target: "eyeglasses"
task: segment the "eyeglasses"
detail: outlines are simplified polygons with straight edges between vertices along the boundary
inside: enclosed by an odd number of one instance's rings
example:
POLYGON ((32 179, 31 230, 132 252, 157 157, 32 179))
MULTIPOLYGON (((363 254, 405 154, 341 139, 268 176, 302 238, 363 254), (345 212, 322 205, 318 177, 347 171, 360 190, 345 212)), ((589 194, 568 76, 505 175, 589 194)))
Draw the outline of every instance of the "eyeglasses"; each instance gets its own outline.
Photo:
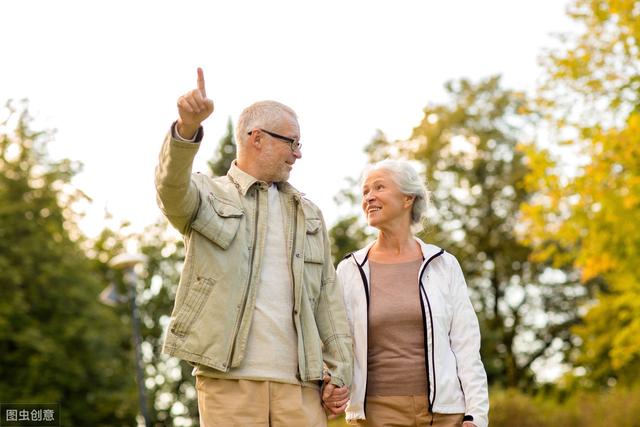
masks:
MULTIPOLYGON (((292 152, 295 152, 296 150, 300 150, 301 146, 301 144, 298 140, 284 136, 268 131, 264 129, 260 128, 259 130, 263 132, 264 132, 272 137, 283 141, 289 144, 290 147, 292 152)), ((249 131, 247 135, 251 135, 253 131, 249 131)))

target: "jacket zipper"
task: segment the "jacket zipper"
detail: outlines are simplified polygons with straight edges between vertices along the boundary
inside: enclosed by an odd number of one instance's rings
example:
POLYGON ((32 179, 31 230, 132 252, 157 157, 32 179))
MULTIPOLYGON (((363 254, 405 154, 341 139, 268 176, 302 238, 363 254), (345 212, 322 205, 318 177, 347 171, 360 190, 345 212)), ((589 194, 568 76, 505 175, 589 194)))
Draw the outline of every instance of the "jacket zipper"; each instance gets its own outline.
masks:
POLYGON ((431 345, 432 343, 431 356, 432 361, 431 366, 431 371, 433 372, 432 383, 430 377, 428 339, 428 332, 426 320, 426 316, 424 303, 421 296, 420 298, 420 302, 423 320, 423 327, 425 351, 425 365, 428 383, 428 386, 432 386, 433 390, 433 399, 430 398, 430 389, 427 390, 428 409, 432 416, 431 423, 433 423, 433 406, 435 402, 437 389, 435 366, 435 346, 434 329, 432 311, 429 299, 423 286, 422 285, 422 279, 423 275, 431 261, 443 254, 445 250, 441 249, 438 253, 429 258, 421 269, 418 280, 419 294, 423 294, 427 303, 427 307, 429 314, 429 319, 431 326, 431 345))
MULTIPOLYGON (((297 298, 295 291, 295 276, 294 272, 295 254, 297 227, 297 218, 298 220, 297 211, 298 208, 297 201, 294 197, 293 202, 293 216, 294 220, 293 224, 292 233, 291 260, 291 269, 290 269, 294 302, 294 313, 295 311, 295 302, 297 298)), ((300 352, 298 348, 299 373, 301 380, 308 381, 307 376, 302 374, 306 372, 306 352, 304 348, 304 337, 303 328, 301 327, 299 332, 302 338, 302 344, 303 346, 302 353, 305 357, 299 358, 300 352)), ((297 328, 294 314, 294 327, 298 333, 297 328)))
MULTIPOLYGON (((368 332, 368 320, 370 300, 369 293, 369 287, 367 278, 362 266, 367 262, 370 249, 367 252, 362 264, 358 263, 357 259, 356 259, 354 254, 351 254, 361 276, 362 281, 367 305, 367 316, 366 320, 367 326, 367 334, 368 332)), ((363 410, 366 417, 366 399, 368 384, 368 372, 365 371, 365 389, 363 406, 363 410)), ((368 342, 368 336, 367 339, 368 342)))
POLYGON ((227 369, 231 368, 231 363, 234 353, 235 345, 238 338, 238 334, 241 322, 245 312, 248 295, 248 290, 251 283, 253 272, 253 265, 256 248, 259 214, 259 201, 260 193, 256 188, 255 222, 254 225, 254 234, 252 246, 252 249, 249 266, 250 266, 248 280, 244 290, 242 306, 236 321, 234 332, 234 337, 227 359, 227 369))

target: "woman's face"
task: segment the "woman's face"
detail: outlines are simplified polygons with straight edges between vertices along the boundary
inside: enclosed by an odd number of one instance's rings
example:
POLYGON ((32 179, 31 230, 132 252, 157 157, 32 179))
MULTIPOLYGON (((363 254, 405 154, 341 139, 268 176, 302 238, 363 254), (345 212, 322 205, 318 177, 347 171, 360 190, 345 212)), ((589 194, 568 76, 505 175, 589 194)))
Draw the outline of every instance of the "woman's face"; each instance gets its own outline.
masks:
POLYGON ((362 207, 369 225, 378 228, 384 227, 392 223, 401 222, 406 222, 407 226, 411 224, 410 217, 414 197, 403 194, 392 178, 390 172, 386 170, 374 170, 367 175, 362 187, 362 207))

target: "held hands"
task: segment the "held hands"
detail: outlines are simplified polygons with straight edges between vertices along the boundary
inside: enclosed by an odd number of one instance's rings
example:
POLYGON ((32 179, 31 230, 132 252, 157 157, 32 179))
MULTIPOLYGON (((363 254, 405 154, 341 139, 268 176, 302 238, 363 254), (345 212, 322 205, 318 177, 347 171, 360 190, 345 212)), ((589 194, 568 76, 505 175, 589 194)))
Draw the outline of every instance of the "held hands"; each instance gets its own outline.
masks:
POLYGON ((348 386, 338 387, 330 383, 331 376, 325 374, 323 378, 322 404, 329 417, 327 418, 332 419, 341 414, 346 410, 347 403, 349 399, 349 391, 348 386))
MULTIPOLYGON (((329 419, 335 418, 346 410, 347 404, 349 400, 349 390, 347 386, 337 387, 329 382, 331 378, 329 375, 325 374, 323 378, 322 397, 322 404, 329 419)), ((461 425, 464 427, 478 427, 472 421, 466 421, 461 425)))
POLYGON ((213 112, 214 108, 213 101, 207 98, 206 94, 204 76, 202 69, 198 67, 197 89, 192 90, 179 98, 177 104, 179 115, 177 126, 177 131, 183 138, 190 139, 194 137, 202 122, 213 112))

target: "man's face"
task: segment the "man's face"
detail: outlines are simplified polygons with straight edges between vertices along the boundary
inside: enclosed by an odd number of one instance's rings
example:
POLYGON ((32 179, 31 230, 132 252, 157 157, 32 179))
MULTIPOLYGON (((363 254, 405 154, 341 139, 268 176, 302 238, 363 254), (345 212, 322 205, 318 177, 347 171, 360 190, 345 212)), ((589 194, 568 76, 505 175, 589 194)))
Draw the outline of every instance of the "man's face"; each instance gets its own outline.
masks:
MULTIPOLYGON (((270 135, 266 132, 262 132, 262 151, 260 160, 262 173, 262 179, 268 182, 279 182, 288 181, 294 162, 302 156, 299 148, 295 151, 291 151, 291 145, 283 140, 270 135)), ((300 134, 298 123, 294 118, 284 117, 268 127, 264 126, 264 130, 292 139, 299 140, 300 134)))

